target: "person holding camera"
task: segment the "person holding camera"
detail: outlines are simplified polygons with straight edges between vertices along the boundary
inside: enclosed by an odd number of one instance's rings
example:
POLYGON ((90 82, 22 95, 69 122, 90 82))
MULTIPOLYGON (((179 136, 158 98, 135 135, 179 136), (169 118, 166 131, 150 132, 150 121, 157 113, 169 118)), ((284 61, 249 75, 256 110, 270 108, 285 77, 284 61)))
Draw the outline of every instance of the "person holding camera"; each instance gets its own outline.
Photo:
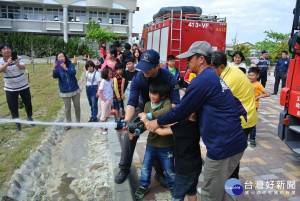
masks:
MULTIPOLYGON (((74 64, 72 63, 64 52, 60 52, 56 55, 56 59, 54 65, 53 74, 53 78, 58 78, 58 82, 60 91, 60 95, 62 98, 65 105, 65 112, 66 122, 71 122, 71 101, 72 99, 73 103, 75 110, 76 122, 80 122, 81 111, 80 106, 80 95, 81 91, 78 84, 76 77, 76 70, 74 64)), ((67 131, 72 128, 70 127, 72 126, 66 126, 63 128, 67 131)), ((83 127, 79 127, 77 128, 81 128, 83 127)))
MULTIPOLYGON (((29 86, 27 81, 24 75, 23 70, 25 70, 25 65, 23 61, 22 57, 18 56, 16 52, 12 52, 12 48, 10 44, 4 42, 0 44, 0 50, 3 57, 0 60, 0 72, 4 72, 4 90, 6 91, 6 95, 7 103, 13 119, 19 118, 18 105, 18 96, 20 95, 24 104, 27 115, 27 121, 33 121, 32 116, 32 107, 31 96, 29 86)), ((21 124, 16 122, 15 127, 16 132, 21 130, 21 124)))

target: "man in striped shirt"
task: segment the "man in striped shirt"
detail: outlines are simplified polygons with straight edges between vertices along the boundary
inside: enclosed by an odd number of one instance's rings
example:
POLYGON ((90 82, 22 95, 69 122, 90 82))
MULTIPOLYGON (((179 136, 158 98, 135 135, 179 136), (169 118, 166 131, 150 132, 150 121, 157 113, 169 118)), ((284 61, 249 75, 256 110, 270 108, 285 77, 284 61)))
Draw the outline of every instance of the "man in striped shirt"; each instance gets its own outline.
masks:
MULTIPOLYGON (((25 106, 28 121, 32 121, 32 109, 31 96, 29 86, 27 81, 24 75, 23 70, 25 70, 25 65, 23 61, 22 57, 18 56, 15 58, 12 57, 12 49, 10 44, 4 42, 0 44, 0 51, 3 56, 0 60, 0 72, 4 72, 4 89, 6 93, 7 102, 13 119, 19 118, 18 105, 18 98, 19 93, 25 106)), ((16 122, 15 129, 17 131, 21 130, 21 124, 16 122)))

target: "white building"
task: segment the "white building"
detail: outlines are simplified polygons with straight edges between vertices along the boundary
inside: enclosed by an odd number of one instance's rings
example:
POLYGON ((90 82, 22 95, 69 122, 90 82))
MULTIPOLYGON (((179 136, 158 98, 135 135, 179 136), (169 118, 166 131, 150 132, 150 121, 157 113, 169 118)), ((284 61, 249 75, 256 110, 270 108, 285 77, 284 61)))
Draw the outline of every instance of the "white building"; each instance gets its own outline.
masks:
POLYGON ((0 0, 0 32, 27 32, 45 34, 50 35, 63 36, 65 41, 67 41, 69 36, 73 35, 82 36, 86 35, 86 26, 91 18, 100 24, 100 28, 110 27, 112 32, 125 34, 119 40, 132 42, 132 26, 133 14, 136 9, 137 0, 0 0))

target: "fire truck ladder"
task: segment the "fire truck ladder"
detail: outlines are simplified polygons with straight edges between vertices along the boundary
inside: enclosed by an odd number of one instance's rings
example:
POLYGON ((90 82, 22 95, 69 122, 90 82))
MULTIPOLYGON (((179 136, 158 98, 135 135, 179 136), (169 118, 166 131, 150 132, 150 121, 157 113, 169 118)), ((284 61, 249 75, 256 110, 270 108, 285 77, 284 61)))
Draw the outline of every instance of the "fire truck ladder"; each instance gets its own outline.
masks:
MULTIPOLYGON (((182 28, 182 9, 180 12, 180 17, 174 18, 173 8, 171 11, 171 39, 170 50, 170 54, 174 55, 178 55, 181 54, 181 46, 182 28), (180 25, 179 28, 175 26, 174 25, 174 20, 178 20, 180 21, 180 25), (173 34, 173 32, 179 32, 179 34, 173 34), (174 45, 174 43, 178 44, 179 45, 174 45), (175 37, 175 36, 179 36, 180 37, 175 37)), ((179 64, 178 69, 180 73, 180 64, 179 60, 174 60, 177 61, 178 61, 179 64)))

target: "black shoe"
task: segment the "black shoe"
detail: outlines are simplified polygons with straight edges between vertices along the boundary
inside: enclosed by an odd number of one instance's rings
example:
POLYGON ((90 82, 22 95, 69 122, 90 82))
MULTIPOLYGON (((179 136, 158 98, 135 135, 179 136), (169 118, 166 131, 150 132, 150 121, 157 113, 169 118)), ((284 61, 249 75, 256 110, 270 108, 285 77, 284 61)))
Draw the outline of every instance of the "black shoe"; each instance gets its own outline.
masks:
POLYGON ((91 116, 88 122, 93 122, 93 118, 91 116))
POLYGON ((278 94, 274 92, 270 95, 276 95, 278 94))
MULTIPOLYGON (((28 116, 27 121, 33 121, 33 120, 30 116, 29 118, 28 116)), ((34 126, 36 125, 34 124, 28 124, 33 127, 34 126)))
POLYGON ((115 177, 115 183, 121 184, 122 183, 126 180, 127 176, 130 172, 129 171, 121 170, 119 172, 115 177))
POLYGON ((16 123, 15 125, 15 129, 16 131, 20 131, 21 129, 21 124, 20 123, 16 123))
POLYGON ((161 186, 166 188, 167 186, 167 179, 165 175, 163 174, 158 174, 156 172, 154 178, 159 182, 161 186))
POLYGON ((91 121, 93 122, 99 122, 98 118, 96 116, 96 118, 91 121))

